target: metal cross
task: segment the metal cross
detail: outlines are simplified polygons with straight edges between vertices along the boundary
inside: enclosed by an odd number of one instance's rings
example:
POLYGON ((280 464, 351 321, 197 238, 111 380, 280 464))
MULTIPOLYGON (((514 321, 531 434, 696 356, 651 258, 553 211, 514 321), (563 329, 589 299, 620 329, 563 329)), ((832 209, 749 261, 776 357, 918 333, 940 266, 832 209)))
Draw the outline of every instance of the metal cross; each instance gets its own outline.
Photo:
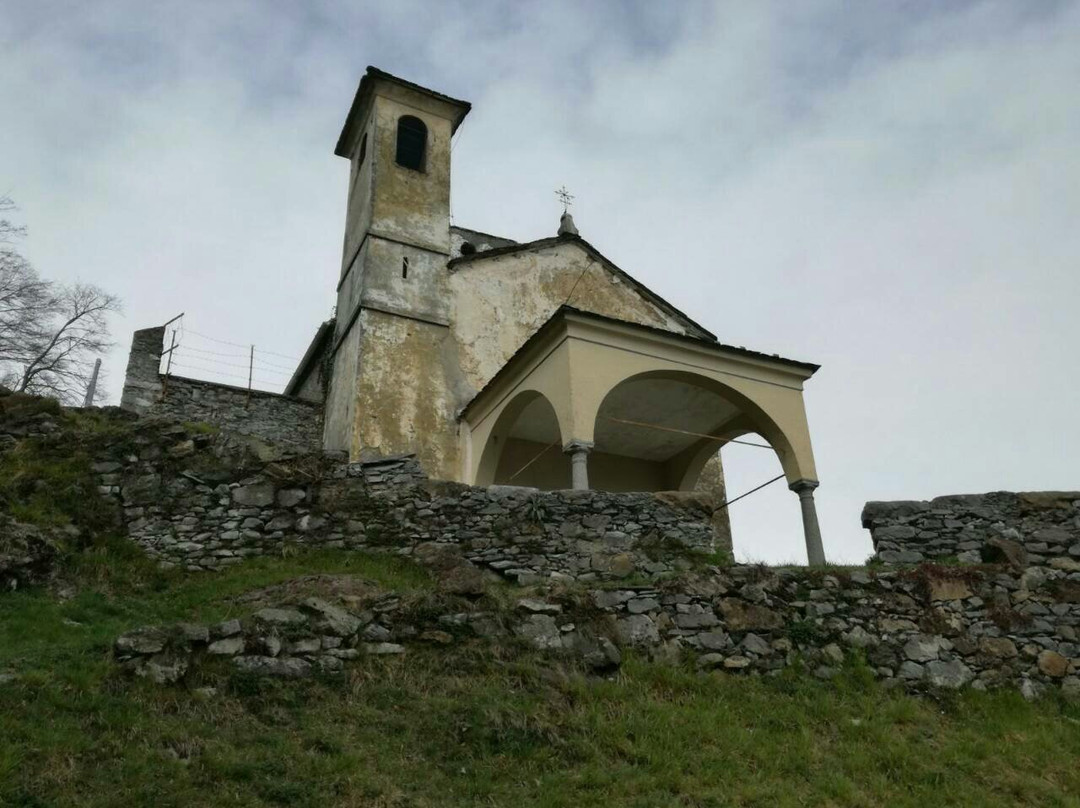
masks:
POLYGON ((556 190, 556 195, 562 202, 564 206, 564 213, 567 212, 568 208, 572 203, 574 196, 569 193, 565 187, 565 184, 561 188, 556 190))

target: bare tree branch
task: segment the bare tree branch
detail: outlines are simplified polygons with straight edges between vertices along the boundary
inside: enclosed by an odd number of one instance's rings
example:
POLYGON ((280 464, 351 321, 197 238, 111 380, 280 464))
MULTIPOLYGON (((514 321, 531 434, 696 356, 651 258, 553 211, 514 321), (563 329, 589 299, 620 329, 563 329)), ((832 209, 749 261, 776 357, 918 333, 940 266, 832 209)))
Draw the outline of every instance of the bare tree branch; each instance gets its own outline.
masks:
MULTIPOLYGON (((110 348, 108 315, 120 311, 119 299, 91 284, 62 285, 41 279, 34 269, 12 245, 26 230, 0 217, 0 382, 20 391, 53 396, 70 403, 81 403, 92 372, 95 359, 110 348)), ((0 197, 0 215, 15 207, 9 198, 0 197)))

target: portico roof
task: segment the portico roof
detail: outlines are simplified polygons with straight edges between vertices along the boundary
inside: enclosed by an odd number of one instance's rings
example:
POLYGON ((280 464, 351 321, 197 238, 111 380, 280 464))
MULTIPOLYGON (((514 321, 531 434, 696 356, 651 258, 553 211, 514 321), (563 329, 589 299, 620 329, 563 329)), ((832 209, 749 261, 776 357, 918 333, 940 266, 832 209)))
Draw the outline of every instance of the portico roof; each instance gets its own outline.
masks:
POLYGON ((821 368, 819 364, 786 358, 776 354, 767 354, 742 347, 729 345, 710 339, 681 334, 656 327, 631 322, 579 309, 569 305, 562 305, 521 345, 502 367, 466 405, 459 414, 459 420, 467 417, 481 399, 507 377, 515 373, 521 361, 539 345, 554 335, 560 324, 570 318, 618 327, 653 335, 660 339, 690 344, 712 351, 775 365, 786 366, 804 378, 808 378, 821 368))

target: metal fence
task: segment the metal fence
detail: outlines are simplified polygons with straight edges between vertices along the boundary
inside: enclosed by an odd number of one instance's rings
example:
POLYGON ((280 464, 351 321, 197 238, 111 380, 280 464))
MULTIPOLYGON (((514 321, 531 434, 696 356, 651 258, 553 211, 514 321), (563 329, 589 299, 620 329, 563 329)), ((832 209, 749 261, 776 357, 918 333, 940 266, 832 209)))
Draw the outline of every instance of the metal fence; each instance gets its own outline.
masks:
POLYGON ((180 376, 255 390, 282 393, 302 358, 260 348, 253 344, 242 344, 197 331, 185 324, 185 315, 181 314, 167 323, 160 372, 166 376, 166 385, 169 375, 180 376))

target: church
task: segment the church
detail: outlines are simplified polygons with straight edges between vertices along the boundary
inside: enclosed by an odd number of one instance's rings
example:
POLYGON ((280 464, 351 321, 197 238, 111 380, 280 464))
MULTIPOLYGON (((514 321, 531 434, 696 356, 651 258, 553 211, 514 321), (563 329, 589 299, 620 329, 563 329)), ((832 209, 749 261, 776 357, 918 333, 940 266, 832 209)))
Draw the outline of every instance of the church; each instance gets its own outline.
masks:
POLYGON ((284 392, 288 396, 322 402, 324 447, 363 461, 414 453, 429 477, 482 486, 503 485, 619 491, 690 491, 705 487, 724 492, 719 448, 748 434, 761 436, 776 453, 788 484, 800 500, 810 563, 825 562, 813 496, 818 483, 803 400, 803 385, 819 366, 720 343, 711 332, 617 266, 580 235, 567 212, 553 235, 522 243, 450 224, 451 139, 472 105, 369 67, 360 83, 334 151, 350 164, 344 244, 334 318, 321 326, 284 392))

